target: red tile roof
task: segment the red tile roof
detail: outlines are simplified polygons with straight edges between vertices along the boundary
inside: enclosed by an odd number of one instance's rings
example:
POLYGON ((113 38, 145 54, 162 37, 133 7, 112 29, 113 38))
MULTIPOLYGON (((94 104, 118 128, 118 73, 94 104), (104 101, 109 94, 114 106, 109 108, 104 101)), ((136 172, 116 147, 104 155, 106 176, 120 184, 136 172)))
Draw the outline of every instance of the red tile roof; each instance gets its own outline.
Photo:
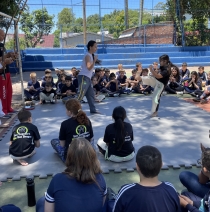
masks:
MULTIPOLYGON (((46 47, 53 48, 54 40, 55 36, 52 34, 47 35, 49 36, 42 36, 42 39, 45 41, 41 44, 39 43, 38 42, 37 47, 46 48, 46 47)), ((7 34, 8 40, 13 39, 14 34, 9 34, 9 33, 7 34)), ((24 38, 25 35, 23 34, 19 34, 19 38, 24 38)))

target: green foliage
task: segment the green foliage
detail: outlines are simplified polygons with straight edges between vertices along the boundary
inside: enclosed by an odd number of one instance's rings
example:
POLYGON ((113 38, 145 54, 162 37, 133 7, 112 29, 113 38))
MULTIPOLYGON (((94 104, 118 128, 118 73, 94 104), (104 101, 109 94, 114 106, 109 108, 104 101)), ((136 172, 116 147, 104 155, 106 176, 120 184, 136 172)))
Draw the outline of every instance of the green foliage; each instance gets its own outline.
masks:
POLYGON ((20 24, 20 28, 25 34, 25 39, 27 48, 28 47, 36 47, 42 40, 42 36, 44 35, 48 35, 51 31, 52 27, 53 29, 54 24, 53 20, 54 16, 49 15, 47 9, 45 8, 42 9, 44 10, 41 9, 33 11, 31 12, 33 13, 29 13, 29 11, 24 12, 21 17, 20 24))
MULTIPOLYGON (((13 39, 9 40, 9 41, 5 43, 5 46, 7 50, 14 50, 14 39, 13 39)), ((20 50, 24 50, 26 47, 26 43, 24 38, 19 38, 19 42, 20 50)))
POLYGON ((92 32, 96 33, 100 31, 100 18, 98 14, 93 14, 95 15, 91 15, 87 17, 87 30, 88 32, 92 32))
MULTIPOLYGON (((20 0, 1 0, 0 3, 0 11, 6 14, 11 16, 12 17, 18 17, 16 16, 20 13, 20 9, 23 4, 26 1, 22 0, 20 3, 20 0)), ((7 28, 10 22, 10 19, 9 18, 5 18, 2 16, 0 16, 0 27, 3 28, 7 28)))
POLYGON ((58 26, 62 26, 62 31, 65 32, 74 32, 74 26, 76 18, 75 17, 74 12, 73 14, 72 9, 68 8, 64 8, 59 14, 58 12, 58 19, 57 24, 58 26))
POLYGON ((55 35, 54 42, 53 48, 54 47, 60 47, 60 43, 59 39, 60 35, 60 30, 55 30, 53 34, 55 35))
POLYGON ((177 27, 176 29, 178 37, 178 40, 180 40, 181 34, 181 25, 183 24, 185 28, 185 33, 186 45, 205 45, 209 44, 210 34, 208 28, 207 30, 207 25, 206 20, 210 17, 209 2, 210 1, 202 0, 197 1, 195 0, 180 0, 180 13, 179 18, 176 13, 176 8, 177 8, 174 0, 167 0, 167 13, 171 15, 171 19, 175 22, 177 27), (185 14, 189 14, 192 16, 192 20, 187 22, 185 20, 185 14))

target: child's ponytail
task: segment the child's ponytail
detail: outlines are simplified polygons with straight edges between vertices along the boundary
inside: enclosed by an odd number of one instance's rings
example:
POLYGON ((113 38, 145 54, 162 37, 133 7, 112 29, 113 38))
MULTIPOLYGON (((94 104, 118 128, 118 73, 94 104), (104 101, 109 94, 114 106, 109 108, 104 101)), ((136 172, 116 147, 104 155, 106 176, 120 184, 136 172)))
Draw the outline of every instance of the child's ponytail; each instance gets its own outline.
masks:
POLYGON ((77 122, 81 125, 89 125, 89 120, 87 116, 84 111, 81 110, 83 109, 79 109, 77 114, 76 117, 77 122))

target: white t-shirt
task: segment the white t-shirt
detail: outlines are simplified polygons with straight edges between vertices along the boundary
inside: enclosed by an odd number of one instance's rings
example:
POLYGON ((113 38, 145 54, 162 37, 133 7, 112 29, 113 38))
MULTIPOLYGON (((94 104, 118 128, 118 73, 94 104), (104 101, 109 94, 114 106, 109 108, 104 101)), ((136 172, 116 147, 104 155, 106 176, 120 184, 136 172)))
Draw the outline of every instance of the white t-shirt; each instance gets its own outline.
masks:
POLYGON ((91 79, 94 68, 94 67, 90 70, 88 70, 86 63, 85 58, 87 55, 91 57, 90 58, 91 64, 93 62, 93 58, 91 54, 88 52, 83 59, 83 60, 80 73, 79 74, 79 75, 83 75, 86 76, 91 79))

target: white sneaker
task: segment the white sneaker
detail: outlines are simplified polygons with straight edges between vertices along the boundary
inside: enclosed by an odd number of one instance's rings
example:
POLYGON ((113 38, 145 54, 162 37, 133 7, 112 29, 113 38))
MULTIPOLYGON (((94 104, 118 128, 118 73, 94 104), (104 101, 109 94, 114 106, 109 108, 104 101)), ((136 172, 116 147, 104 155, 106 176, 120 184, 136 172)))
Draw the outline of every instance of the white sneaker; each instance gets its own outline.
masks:
POLYGON ((181 92, 176 92, 178 96, 179 95, 183 95, 183 91, 179 91, 181 92))
POLYGON ((163 90, 162 95, 166 95, 167 93, 168 92, 164 91, 163 90))
POLYGON ((119 93, 117 93, 112 95, 115 97, 119 96, 119 93))

